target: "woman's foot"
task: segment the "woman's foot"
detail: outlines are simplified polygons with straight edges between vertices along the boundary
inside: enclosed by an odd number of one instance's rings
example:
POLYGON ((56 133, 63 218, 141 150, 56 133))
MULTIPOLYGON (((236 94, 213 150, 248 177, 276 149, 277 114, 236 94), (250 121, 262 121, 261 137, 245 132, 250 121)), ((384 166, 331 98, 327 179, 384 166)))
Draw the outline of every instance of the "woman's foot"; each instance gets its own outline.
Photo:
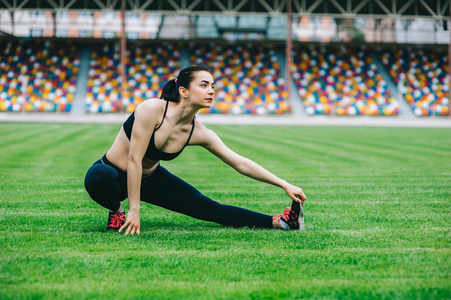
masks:
POLYGON ((126 215, 124 210, 120 211, 114 212, 112 212, 110 210, 108 220, 107 229, 110 230, 118 231, 122 226, 125 222, 126 215))
POLYGON ((273 217, 273 220, 277 220, 281 228, 285 230, 305 230, 304 219, 304 215, 303 208, 301 204, 293 200, 291 207, 286 207, 283 214, 278 214, 273 217))

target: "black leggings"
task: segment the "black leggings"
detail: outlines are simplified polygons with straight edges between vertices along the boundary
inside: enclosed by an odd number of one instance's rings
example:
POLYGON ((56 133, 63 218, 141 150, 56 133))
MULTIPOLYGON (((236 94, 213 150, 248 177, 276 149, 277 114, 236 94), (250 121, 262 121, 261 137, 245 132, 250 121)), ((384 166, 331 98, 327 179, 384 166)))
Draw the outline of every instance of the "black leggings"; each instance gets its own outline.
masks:
MULTIPOLYGON (((195 188, 183 180, 172 174, 159 164, 156 169, 151 173, 142 177, 141 186, 141 201, 156 205, 161 207, 199 219, 218 223, 226 226, 243 227, 272 228, 272 216, 259 213, 238 207, 220 204, 203 195, 195 188)), ((104 207, 114 211, 118 210, 120 206, 120 202, 127 198, 127 174, 120 170, 107 160, 105 156, 93 164, 88 171, 85 178, 85 187, 91 198, 99 204, 104 207)))

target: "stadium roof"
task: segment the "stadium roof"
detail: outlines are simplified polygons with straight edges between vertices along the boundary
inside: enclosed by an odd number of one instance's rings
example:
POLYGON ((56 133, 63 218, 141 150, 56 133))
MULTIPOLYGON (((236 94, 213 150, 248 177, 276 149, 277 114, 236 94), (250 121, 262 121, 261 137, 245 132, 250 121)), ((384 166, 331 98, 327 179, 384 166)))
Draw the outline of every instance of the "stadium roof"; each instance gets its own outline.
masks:
MULTIPOLYGON (((400 18, 429 18, 441 20, 450 18, 450 0, 292 0, 292 10, 294 16, 322 16, 349 17, 366 16, 400 18)), ((164 0, 126 0, 126 10, 140 12, 144 11, 165 14, 223 14, 242 15, 246 14, 277 15, 287 14, 287 0, 164 0)), ((51 10, 55 11, 76 10, 101 10, 105 11, 120 10, 122 0, 21 0, 0 0, 0 9, 6 9, 12 12, 16 10, 51 10)))

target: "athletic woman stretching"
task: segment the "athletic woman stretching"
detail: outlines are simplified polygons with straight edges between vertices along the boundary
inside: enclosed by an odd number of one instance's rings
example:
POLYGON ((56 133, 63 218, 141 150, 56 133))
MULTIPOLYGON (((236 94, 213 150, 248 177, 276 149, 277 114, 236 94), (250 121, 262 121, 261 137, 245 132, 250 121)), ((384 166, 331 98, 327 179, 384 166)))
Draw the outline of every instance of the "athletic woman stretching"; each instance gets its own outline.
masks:
POLYGON ((194 66, 183 69, 178 77, 165 83, 160 99, 150 99, 142 102, 124 123, 113 144, 104 156, 90 167, 85 178, 85 187, 91 198, 102 206, 110 210, 107 228, 120 231, 126 228, 125 234, 140 234, 140 200, 149 203, 199 219, 218 223, 226 226, 293 229, 300 229, 300 210, 306 197, 301 188, 294 186, 279 178, 252 161, 237 154, 227 147, 216 134, 194 118, 199 109, 210 107, 214 99, 214 82, 209 69, 203 66, 194 66), (250 177, 282 188, 293 201, 291 207, 287 207, 282 215, 271 216, 232 206, 220 204, 203 195, 192 186, 169 172, 159 164, 159 160, 171 160, 177 157, 187 145, 200 145, 242 174, 250 177), (128 197, 129 209, 127 216, 121 202, 128 197))

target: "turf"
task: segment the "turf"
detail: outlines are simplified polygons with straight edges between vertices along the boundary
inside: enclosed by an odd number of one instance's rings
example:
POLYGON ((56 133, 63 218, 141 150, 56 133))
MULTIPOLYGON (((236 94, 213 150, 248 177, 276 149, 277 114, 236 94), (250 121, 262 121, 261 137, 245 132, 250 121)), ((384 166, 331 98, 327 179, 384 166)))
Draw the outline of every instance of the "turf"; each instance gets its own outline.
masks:
MULTIPOLYGON (((253 160, 292 183, 303 187, 308 197, 305 207, 306 232, 287 232, 279 230, 233 229, 179 215, 144 203, 141 210, 141 236, 129 236, 105 231, 107 212, 90 199, 83 187, 84 173, 110 146, 120 125, 62 124, 4 124, 0 125, 0 267, 0 299, 291 299, 451 299, 451 129, 412 128, 249 126, 209 126, 235 151, 253 160)), ((163 163, 165 167, 219 202, 243 207, 270 214, 280 213, 291 202, 281 189, 242 176, 200 147, 188 147, 177 160, 163 163)))

